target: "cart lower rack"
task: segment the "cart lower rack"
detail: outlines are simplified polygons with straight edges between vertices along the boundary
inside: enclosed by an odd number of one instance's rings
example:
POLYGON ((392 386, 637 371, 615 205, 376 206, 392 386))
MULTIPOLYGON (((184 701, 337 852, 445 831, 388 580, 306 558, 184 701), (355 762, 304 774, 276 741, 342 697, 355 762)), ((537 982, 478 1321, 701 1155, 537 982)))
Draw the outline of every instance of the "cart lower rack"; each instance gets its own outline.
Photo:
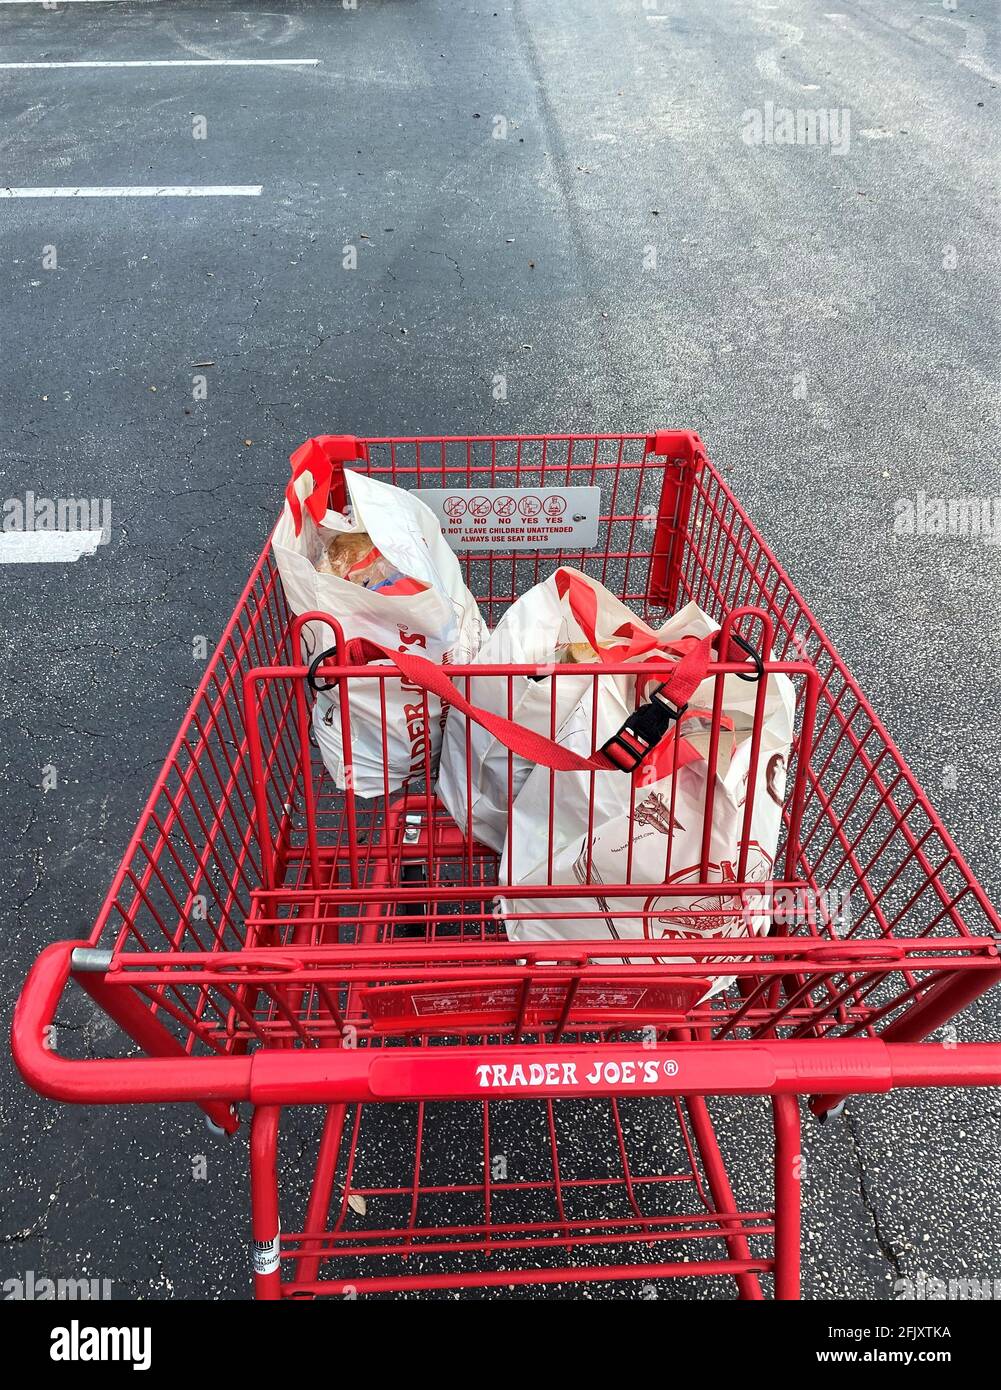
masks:
MULTIPOLYGON (((497 854, 458 825, 438 798, 429 757, 401 790, 366 799, 351 792, 351 711, 401 669, 357 664, 333 614, 291 616, 268 551, 262 556, 202 682, 89 938, 48 946, 34 967, 15 1014, 14 1054, 27 1080, 46 1095, 80 1103, 196 1101, 219 1131, 233 1132, 239 1104, 250 1104, 254 1263, 258 1297, 522 1290, 582 1284, 656 1292, 664 1281, 708 1278, 746 1298, 799 1296, 799 1095, 824 1117, 848 1094, 912 1087, 999 1084, 1001 1044, 926 1040, 1001 977, 1001 923, 894 745, 777 562, 691 433, 667 431, 651 435, 343 441, 344 457, 374 476, 406 487, 596 489, 601 500, 598 545, 584 551, 460 553, 465 574, 491 627, 525 587, 568 564, 601 581, 651 623, 693 601, 723 626, 708 679, 757 674, 748 801, 754 791, 766 677, 783 676, 795 691, 795 736, 782 799, 783 835, 775 865, 756 870, 746 822, 734 864, 665 865, 663 882, 602 884, 585 861, 572 887, 552 879, 513 891, 497 854), (70 975, 146 1054, 99 1061, 60 1056, 45 1044, 70 975), (729 1096, 767 1097, 774 1141, 769 1189, 739 1204, 733 1179, 734 1120, 713 1128, 729 1096), (280 1153, 280 1107, 297 1105, 314 1118, 315 1158, 308 1199, 292 1213, 280 1153), (309 739, 316 677, 337 693, 348 774, 337 787, 309 739), (509 941, 517 916, 594 922, 593 937, 509 941), (313 670, 303 660, 304 626, 324 618, 334 646, 313 670), (624 941, 608 930, 610 895, 637 929, 624 941)), ((510 686, 527 668, 454 666, 447 673, 462 696, 483 678, 510 686)), ((713 750, 722 730, 718 699, 705 717, 713 750)), ((558 818, 559 773, 550 776, 549 837, 558 818)), ((609 666, 575 668, 596 688, 609 666)))

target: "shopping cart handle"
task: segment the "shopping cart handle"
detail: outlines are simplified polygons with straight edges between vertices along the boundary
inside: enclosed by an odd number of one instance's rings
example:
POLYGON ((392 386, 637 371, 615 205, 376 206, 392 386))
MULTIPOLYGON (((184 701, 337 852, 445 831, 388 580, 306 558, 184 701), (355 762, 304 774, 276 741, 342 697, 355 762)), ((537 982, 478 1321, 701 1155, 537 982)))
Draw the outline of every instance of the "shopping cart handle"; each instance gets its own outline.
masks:
MULTIPOLYGON (((54 1015, 72 968, 72 951, 89 943, 70 941, 51 944, 35 961, 15 1008, 12 1030, 13 1057, 24 1079, 42 1094, 64 1101, 90 1103, 193 1101, 203 1105, 249 1101, 258 1105, 362 1101, 533 1098, 592 1095, 845 1094, 886 1091, 894 1087, 1001 1085, 1001 1044, 885 1043, 877 1039, 722 1041, 644 1044, 570 1044, 432 1048, 263 1049, 250 1056, 194 1057, 172 1038, 171 1055, 102 1060, 69 1060, 54 1051, 54 1015)), ((135 1000, 134 992, 124 984, 109 988, 135 1000)))
MULTIPOLYGON (((55 1023, 56 1009, 71 972, 73 951, 91 945, 85 941, 56 942, 42 951, 32 967, 15 1006, 11 1031, 12 1055, 24 1080, 41 1094, 64 1102, 91 1103, 194 1101, 213 1114, 216 1102, 230 1102, 249 1098, 251 1066, 250 1057, 190 1058, 182 1044, 162 1030, 171 1055, 103 1060, 72 1060, 60 1056, 56 1050, 58 1027, 55 1023)), ((122 987, 122 993, 135 999, 134 992, 122 987)), ((236 1123, 231 1121, 221 1126, 231 1131, 236 1123)), ((149 1012, 142 1003, 132 1006, 149 1012)))
POLYGON ((588 1095, 793 1094, 886 1092, 896 1086, 997 1085, 1001 1080, 1001 1045, 886 1044, 878 1040, 836 1040, 660 1043, 653 1047, 598 1044, 578 1045, 322 1050, 307 1052, 261 1051, 254 1058, 250 1096, 257 1105, 303 1102, 539 1098, 588 1095))

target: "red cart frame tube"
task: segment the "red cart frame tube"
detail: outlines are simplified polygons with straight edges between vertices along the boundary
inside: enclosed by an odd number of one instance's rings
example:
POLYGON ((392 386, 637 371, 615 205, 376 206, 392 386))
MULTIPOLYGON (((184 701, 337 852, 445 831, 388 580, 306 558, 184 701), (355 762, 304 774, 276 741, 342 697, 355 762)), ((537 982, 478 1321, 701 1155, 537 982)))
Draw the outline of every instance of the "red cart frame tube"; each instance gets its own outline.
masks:
MULTIPOLYGON (((306 1211, 305 1230, 310 1231, 322 1229, 329 1210, 347 1110, 345 1104, 334 1104, 327 1108, 320 1142, 319 1151, 306 1211)), ((312 1246, 317 1243, 304 1239, 296 1264, 297 1283, 310 1283, 316 1280, 322 1260, 322 1254, 313 1251, 312 1246)))
POLYGON ((255 1298, 259 1300, 276 1300, 282 1297, 278 1253, 280 1234, 277 1170, 277 1150, 280 1110, 276 1105, 256 1108, 251 1125, 250 1146, 250 1169, 255 1298))
MULTIPOLYGON (((100 974, 81 972, 73 976, 100 1009, 105 1012, 132 1041, 153 1058, 174 1059, 188 1061, 190 1056, 183 1045, 162 1025, 149 1007, 142 1003, 135 991, 118 989, 108 986, 100 974)), ((228 1134, 235 1133, 239 1126, 239 1120, 230 1104, 222 1100, 199 1099, 195 1094, 196 1102, 215 1126, 228 1134)))
MULTIPOLYGON (((880 1036, 884 1042, 895 1047, 905 1043, 917 1043, 940 1027, 993 985, 1001 981, 1001 970, 969 973, 955 972, 945 977, 901 1016, 890 1023, 880 1036)), ((846 1098, 845 1094, 829 1093, 810 1097, 810 1109, 819 1117, 824 1118, 846 1098)))
MULTIPOLYGON (((705 1102, 701 1096, 686 1096, 685 1106, 713 1201, 719 1211, 737 1211, 737 1204, 705 1102)), ((753 1263, 749 1243, 741 1228, 739 1218, 731 1223, 732 1229, 723 1234, 729 1256, 737 1264, 753 1263)), ((762 1301, 764 1296, 757 1273, 744 1269, 735 1275, 739 1298, 745 1301, 762 1301)), ((720 1226, 723 1231, 727 1223, 721 1220, 720 1226)))
POLYGON ((775 1275, 774 1295, 778 1301, 799 1300, 800 1294, 801 1224, 801 1177, 802 1163, 799 1108, 794 1096, 776 1095, 773 1099, 773 1118, 775 1138, 774 1157, 775 1221, 774 1251, 775 1275))
MULTIPOLYGON (((742 1264, 727 1260, 714 1261, 584 1267, 580 1266, 558 1269, 532 1268, 529 1275, 532 1285, 551 1284, 611 1283, 630 1280, 650 1281, 657 1279, 768 1273, 772 1267, 769 1260, 748 1261, 742 1264)), ((435 1289, 506 1288, 516 1281, 511 1271, 492 1271, 481 1273, 460 1273, 440 1275, 425 1273, 408 1276, 362 1277, 287 1286, 289 1292, 299 1296, 336 1296, 345 1294, 390 1293, 435 1289)), ((523 1275, 517 1282, 527 1282, 523 1275)))
POLYGON ((664 457, 663 481, 649 577, 649 594, 652 601, 663 604, 671 612, 676 607, 696 476, 707 459, 702 441, 696 433, 688 431, 658 431, 647 439, 643 460, 652 455, 664 457))

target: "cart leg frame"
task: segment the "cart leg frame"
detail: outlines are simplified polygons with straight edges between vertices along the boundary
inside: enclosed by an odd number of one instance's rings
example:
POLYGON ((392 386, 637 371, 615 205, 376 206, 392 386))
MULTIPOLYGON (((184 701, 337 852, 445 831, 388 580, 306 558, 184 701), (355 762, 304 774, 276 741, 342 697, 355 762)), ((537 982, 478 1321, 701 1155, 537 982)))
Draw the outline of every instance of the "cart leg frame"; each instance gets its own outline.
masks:
MULTIPOLYGON (((774 1137, 774 1253, 772 1262, 775 1300, 796 1301, 801 1297, 801 1131, 799 1101, 795 1095, 782 1094, 771 1097, 774 1137)), ((280 1237, 278 1150, 281 1106, 261 1105, 255 1108, 250 1128, 250 1176, 255 1300, 274 1301, 283 1297, 280 1263, 275 1253, 280 1237)), ((308 1201, 305 1231, 319 1231, 326 1225, 347 1110, 345 1103, 335 1103, 326 1108, 317 1164, 308 1201)), ((682 1096, 711 1196, 718 1210, 736 1211, 736 1201, 704 1096, 682 1096)), ((733 1275, 741 1301, 762 1301, 765 1297, 758 1274, 745 1266, 755 1264, 746 1236, 738 1230, 729 1231, 721 1220, 720 1227, 730 1260, 741 1267, 733 1275)), ((315 1292, 324 1255, 305 1249, 295 1256, 295 1282, 306 1297, 315 1292)), ((352 1285, 350 1281, 331 1281, 331 1293, 352 1285)))
POLYGON ((775 1095, 772 1099, 775 1142, 774 1157, 775 1225, 774 1248, 774 1297, 780 1301, 798 1300, 801 1295, 800 1275, 801 1267, 801 1136, 799 1104, 796 1095, 775 1095))
MULTIPOLYGON (((713 1202, 719 1211, 736 1211, 736 1201, 705 1099, 701 1096, 685 1096, 683 1100, 713 1202)), ((758 1275, 752 1272, 740 1272, 735 1277, 739 1299, 747 1301, 762 1301, 764 1296, 758 1275)), ((729 1255, 733 1260, 751 1261, 752 1255, 746 1236, 739 1231, 739 1222, 733 1222, 735 1229, 724 1236, 729 1255)), ((726 1229, 721 1221, 721 1230, 726 1229)))
MULTIPOLYGON (((97 1006, 113 1020, 125 1035, 150 1057, 187 1060, 189 1055, 183 1045, 168 1030, 134 991, 109 986, 100 972, 74 971, 73 977, 97 1006)), ((240 1121, 234 1105, 222 1100, 206 1099, 195 1101, 216 1131, 231 1135, 239 1128, 240 1121)))
POLYGON ((272 1301, 281 1299, 281 1276, 276 1247, 280 1239, 280 1226, 277 1160, 280 1108, 272 1104, 255 1108, 250 1131, 250 1175, 255 1298, 259 1300, 272 1301))

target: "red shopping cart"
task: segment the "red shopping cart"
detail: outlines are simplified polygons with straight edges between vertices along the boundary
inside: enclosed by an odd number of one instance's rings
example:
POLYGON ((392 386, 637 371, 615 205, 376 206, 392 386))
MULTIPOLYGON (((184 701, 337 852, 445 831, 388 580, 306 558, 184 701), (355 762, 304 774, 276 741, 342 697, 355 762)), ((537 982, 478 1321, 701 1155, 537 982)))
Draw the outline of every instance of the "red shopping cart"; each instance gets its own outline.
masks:
MULTIPOLYGON (((176 738, 89 939, 51 944, 35 963, 16 1009, 13 1052, 27 1081, 46 1096, 83 1103, 196 1101, 218 1131, 236 1130, 239 1104, 250 1103, 254 1273, 259 1298, 477 1290, 529 1294, 545 1286, 657 1291, 665 1279, 733 1280, 740 1298, 799 1296, 799 1096, 825 1117, 846 1095, 905 1087, 998 1084, 1001 1044, 928 1039, 1001 976, 998 917, 888 735, 787 576, 692 434, 347 440, 343 458, 378 478, 420 490, 589 491, 599 536, 548 550, 515 544, 459 550, 465 577, 491 627, 524 589, 567 564, 597 579, 651 623, 693 600, 722 626, 707 673, 718 691, 727 675, 787 677, 795 693, 795 737, 787 771, 780 852, 767 884, 750 872, 746 824, 738 859, 725 874, 707 860, 660 883, 601 883, 584 867, 577 881, 518 887, 522 912, 559 922, 571 894, 595 921, 594 939, 510 941, 502 860, 451 817, 437 797, 430 745, 402 789, 363 799, 351 790, 352 709, 390 682, 408 680, 426 722, 429 690, 461 704, 476 681, 540 675, 532 666, 422 668, 402 653, 393 664, 368 664, 330 614, 290 614, 269 550, 261 556, 176 738), (143 1054, 99 1061, 61 1055, 47 1045, 60 996, 71 976, 143 1054), (743 1154, 737 1185, 730 1150, 741 1147, 730 1097, 765 1097, 775 1141, 765 1192, 743 1154), (280 1173, 305 1160, 280 1156, 281 1107, 298 1106, 315 1129, 311 1182, 298 1210, 280 1173), (318 687, 340 721, 346 774, 336 783, 309 736, 318 687), (638 929, 622 941, 603 928, 611 893, 638 929), (321 620, 333 639, 325 651, 303 650, 321 620), (683 936, 654 928, 685 920, 683 936)), ((572 668, 593 683, 628 668, 607 663, 572 668)), ((559 771, 550 772, 549 833, 559 817, 559 771)), ((652 682, 672 678, 668 659, 649 665, 652 682)), ((767 775, 752 752, 749 781, 767 775)), ((717 699, 708 737, 721 733, 717 699)))

